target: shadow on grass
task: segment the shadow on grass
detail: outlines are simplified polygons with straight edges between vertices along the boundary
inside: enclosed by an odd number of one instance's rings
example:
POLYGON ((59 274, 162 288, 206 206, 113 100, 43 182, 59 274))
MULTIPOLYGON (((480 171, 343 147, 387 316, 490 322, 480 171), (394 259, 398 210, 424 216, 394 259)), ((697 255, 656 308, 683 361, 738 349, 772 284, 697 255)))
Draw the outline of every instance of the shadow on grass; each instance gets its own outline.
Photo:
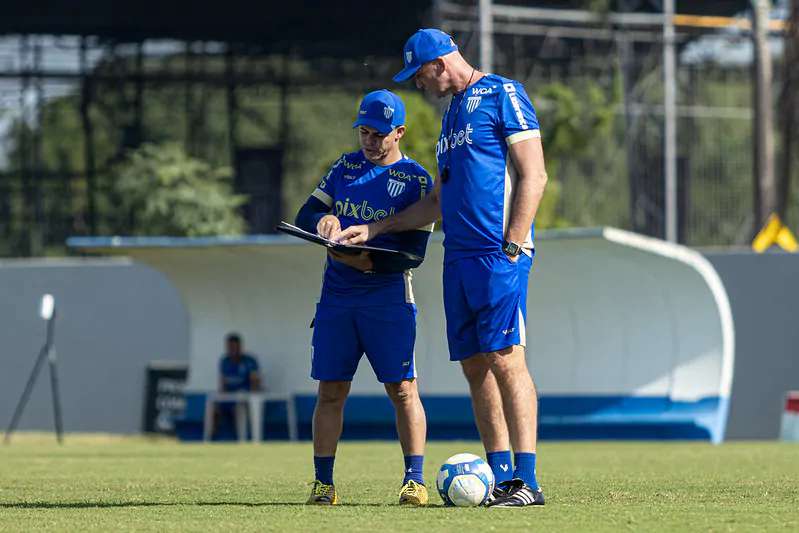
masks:
MULTIPOLYGON (((306 503, 298 502, 244 502, 226 501, 204 502, 132 502, 34 502, 0 503, 0 509, 91 509, 137 507, 182 506, 232 506, 255 507, 305 507, 306 503)), ((343 503, 337 507, 401 507, 397 504, 359 503, 343 503)), ((426 507, 430 508, 444 507, 439 505, 431 504, 426 507)))

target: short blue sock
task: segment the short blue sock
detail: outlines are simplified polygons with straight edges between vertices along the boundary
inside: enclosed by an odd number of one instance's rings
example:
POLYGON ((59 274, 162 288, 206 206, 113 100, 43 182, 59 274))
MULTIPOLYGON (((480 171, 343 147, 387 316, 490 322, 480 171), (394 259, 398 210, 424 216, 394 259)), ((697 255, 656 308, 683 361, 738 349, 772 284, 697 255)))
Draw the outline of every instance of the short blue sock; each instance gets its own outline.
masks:
POLYGON ((525 483, 535 490, 539 488, 536 478, 536 453, 519 452, 514 454, 514 458, 515 468, 513 477, 522 479, 525 483))
POLYGON ((496 484, 512 479, 513 471, 511 461, 511 454, 510 450, 505 450, 503 451, 487 452, 487 461, 494 474, 496 484))
POLYGON ((421 484, 424 484, 423 477, 423 469, 424 455, 404 455, 405 469, 405 473, 403 483, 404 485, 409 479, 421 484))
POLYGON ((314 456, 315 479, 327 485, 333 485, 333 472, 335 456, 325 456, 327 457, 314 456))

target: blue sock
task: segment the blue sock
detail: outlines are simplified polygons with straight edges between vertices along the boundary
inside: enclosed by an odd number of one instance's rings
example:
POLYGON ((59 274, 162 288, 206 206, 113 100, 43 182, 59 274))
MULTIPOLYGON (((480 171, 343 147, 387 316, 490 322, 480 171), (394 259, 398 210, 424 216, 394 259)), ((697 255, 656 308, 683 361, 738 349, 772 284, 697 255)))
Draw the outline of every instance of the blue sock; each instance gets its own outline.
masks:
POLYGON ((535 490, 539 488, 536 478, 536 453, 531 453, 519 452, 514 454, 514 458, 515 468, 513 477, 522 479, 525 483, 535 490))
POLYGON ((333 485, 333 472, 335 456, 319 457, 321 456, 314 456, 315 478, 326 485, 333 485))
POLYGON ((424 455, 404 455, 405 469, 405 473, 403 483, 404 485, 409 479, 421 484, 424 484, 423 477, 423 469, 424 455))
POLYGON ((494 474, 496 484, 510 480, 512 477, 513 471, 511 467, 511 454, 510 450, 505 450, 503 451, 487 452, 487 461, 494 474))

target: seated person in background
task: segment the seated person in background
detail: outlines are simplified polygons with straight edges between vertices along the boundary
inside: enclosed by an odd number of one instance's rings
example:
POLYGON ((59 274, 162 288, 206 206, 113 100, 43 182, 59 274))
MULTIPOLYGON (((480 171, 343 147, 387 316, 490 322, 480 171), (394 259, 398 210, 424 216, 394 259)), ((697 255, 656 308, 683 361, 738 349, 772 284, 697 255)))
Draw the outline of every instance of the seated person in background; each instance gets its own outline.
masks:
MULTIPOLYGON (((240 392, 257 392, 261 388, 258 363, 254 356, 242 352, 242 340, 240 335, 236 333, 229 333, 225 339, 225 352, 221 357, 219 365, 219 392, 223 393, 240 392)), ((213 434, 216 435, 221 426, 235 427, 235 402, 225 401, 216 403, 214 415, 214 425, 213 434)), ((242 408, 249 408, 245 403, 242 408)))
POLYGON ((219 369, 220 380, 219 391, 225 392, 249 391, 254 392, 260 390, 260 383, 258 363, 254 357, 242 351, 242 340, 240 335, 236 333, 229 333, 225 340, 225 352, 221 357, 219 369))

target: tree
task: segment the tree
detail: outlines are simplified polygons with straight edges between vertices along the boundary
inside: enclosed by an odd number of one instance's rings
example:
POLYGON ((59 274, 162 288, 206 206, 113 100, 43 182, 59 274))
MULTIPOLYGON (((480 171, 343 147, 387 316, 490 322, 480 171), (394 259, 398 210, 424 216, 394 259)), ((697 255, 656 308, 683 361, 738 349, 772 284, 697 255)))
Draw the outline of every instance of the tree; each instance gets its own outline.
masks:
POLYGON ((232 194, 229 168, 213 168, 207 163, 189 157, 179 145, 170 143, 163 145, 145 144, 131 153, 117 168, 115 174, 114 191, 118 195, 123 213, 131 214, 132 222, 129 228, 131 235, 160 235, 183 236, 224 235, 241 234, 245 229, 245 223, 236 210, 247 200, 244 196, 232 194))
POLYGON ((599 164, 612 162, 604 160, 610 151, 610 136, 614 123, 614 109, 619 98, 620 87, 614 86, 609 96, 598 84, 588 79, 570 86, 559 83, 553 83, 543 86, 533 97, 537 103, 543 138, 549 180, 536 217, 536 227, 541 228, 570 226, 576 223, 592 225, 598 222, 591 218, 593 211, 585 208, 582 220, 567 219, 562 208, 564 200, 586 206, 591 199, 584 196, 608 195, 620 199, 624 195, 613 191, 608 183, 592 183, 588 182, 606 178, 608 174, 589 169, 587 173, 570 164, 582 155, 593 154, 592 160, 599 164))
MULTIPOLYGON (((193 85, 190 89, 203 92, 202 98, 192 100, 191 113, 187 112, 186 84, 148 82, 140 122, 133 115, 129 95, 135 89, 133 80, 118 86, 101 78, 94 81, 88 115, 93 125, 93 188, 88 185, 84 132, 81 121, 79 88, 69 94, 44 101, 39 122, 29 123, 17 119, 9 130, 7 163, 0 187, 13 192, 0 199, 0 255, 26 254, 24 240, 29 228, 42 227, 47 250, 61 254, 66 236, 94 232, 98 235, 152 235, 161 232, 176 235, 240 232, 244 228, 235 209, 242 203, 230 191, 229 181, 217 179, 216 169, 232 165, 225 87, 214 85, 193 85), (43 201, 40 216, 25 215, 23 176, 31 173, 33 167, 44 177, 33 184, 43 201), (23 128, 27 137, 41 136, 37 160, 28 164, 27 174, 21 169, 23 128), (138 129, 135 139, 154 144, 130 154, 127 149, 135 146, 127 132, 138 129), (164 161, 170 166, 185 169, 173 176, 156 167, 164 161), (89 199, 93 200, 95 227, 88 227, 89 199), (213 176, 207 185, 199 185, 201 175, 213 176), (202 216, 200 205, 209 207, 208 219, 202 216), (230 207, 230 213, 220 213, 224 206, 230 207), (201 123, 190 120, 201 115, 201 123)), ((262 86, 237 87, 236 143, 239 148, 283 146, 282 217, 290 219, 340 153, 358 150, 357 138, 351 127, 363 91, 333 86, 297 85, 288 93, 288 130, 283 136, 279 88, 266 83, 262 86)), ((597 84, 589 79, 574 92, 564 87, 543 87, 531 96, 540 107, 549 172, 552 179, 538 216, 539 227, 558 226, 576 222, 557 215, 564 212, 560 191, 565 182, 559 179, 560 160, 568 162, 586 150, 586 138, 596 135, 597 113, 607 106, 587 104, 595 96, 600 104, 601 89, 589 89, 597 84)), ((436 171, 435 146, 440 130, 440 111, 418 92, 400 92, 406 104, 408 129, 402 149, 434 175, 436 171)), ((572 199, 584 178, 584 170, 571 167, 570 187, 562 194, 572 199)), ((298 72, 307 67, 305 60, 295 59, 290 66, 298 72)), ((208 70, 219 68, 219 58, 208 58, 208 70)), ((274 58, 254 58, 253 65, 264 65, 274 58)), ((117 57, 122 72, 127 70, 124 57, 117 57)), ((183 72, 179 60, 173 68, 183 72)))

